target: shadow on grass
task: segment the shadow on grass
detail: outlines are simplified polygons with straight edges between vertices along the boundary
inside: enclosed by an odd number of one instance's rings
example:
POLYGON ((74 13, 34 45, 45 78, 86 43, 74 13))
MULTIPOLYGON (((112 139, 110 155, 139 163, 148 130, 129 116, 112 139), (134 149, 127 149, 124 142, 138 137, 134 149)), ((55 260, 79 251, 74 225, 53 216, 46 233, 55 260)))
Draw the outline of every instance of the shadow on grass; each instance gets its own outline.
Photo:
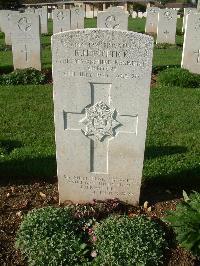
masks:
POLYGON ((179 154, 187 152, 187 148, 186 147, 178 146, 148 146, 150 147, 146 147, 145 154, 145 159, 150 159, 154 158, 168 155, 179 154))
POLYGON ((151 203, 151 204, 155 203, 159 201, 163 201, 170 200, 181 197, 184 190, 190 193, 190 192, 195 191, 200 191, 200 166, 197 166, 190 169, 186 169, 179 172, 176 172, 172 174, 166 175, 160 175, 152 177, 152 179, 143 182, 141 190, 141 197, 140 201, 142 202, 147 201, 151 203))
POLYGON ((0 163, 0 184, 1 186, 8 185, 25 185, 32 184, 36 182, 38 182, 45 181, 50 183, 55 182, 56 170, 56 159, 53 155, 48 157, 34 158, 27 158, 23 160, 11 160, 0 163))
MULTIPOLYGON (((19 160, 15 159, 11 159, 0 163, 0 185, 26 185, 44 181, 51 183, 56 182, 56 160, 55 156, 47 156, 49 157, 33 158, 27 158, 19 160)), ((190 169, 187 169, 167 175, 162 175, 154 176, 143 182, 141 192, 141 203, 147 200, 150 204, 161 201, 171 200, 181 196, 183 189, 189 192, 192 190, 200 190, 200 165, 190 169)), ((188 150, 184 147, 178 146, 164 146, 166 147, 151 146, 146 149, 145 156, 147 159, 163 156, 169 156, 178 153, 184 153, 188 150)), ((11 152, 17 147, 21 146, 21 143, 13 141, 14 142, 1 141, 1 145, 8 154, 11 152)))
POLYGON ((5 66, 0 66, 0 74, 7 74, 13 71, 14 69, 12 65, 3 65, 5 66))
POLYGON ((19 148, 23 146, 21 142, 16 140, 0 140, 0 150, 1 156, 10 154, 14 149, 19 148))

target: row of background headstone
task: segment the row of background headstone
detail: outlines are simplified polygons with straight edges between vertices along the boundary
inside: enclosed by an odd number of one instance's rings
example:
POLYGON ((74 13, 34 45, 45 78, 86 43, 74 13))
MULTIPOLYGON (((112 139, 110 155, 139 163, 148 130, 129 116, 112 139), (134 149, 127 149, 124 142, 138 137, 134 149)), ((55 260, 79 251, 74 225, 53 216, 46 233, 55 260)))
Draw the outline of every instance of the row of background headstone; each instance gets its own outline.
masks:
MULTIPOLYGON (((10 11, 6 10, 0 12, 1 17, 0 22, 1 27, 5 34, 5 40, 6 44, 11 44, 11 29, 12 27, 14 44, 12 48, 13 52, 14 69, 19 68, 33 67, 37 69, 41 69, 40 54, 40 27, 38 26, 39 22, 35 22, 35 26, 30 26, 30 20, 36 21, 40 21, 42 30, 43 27, 43 32, 47 33, 47 8, 42 8, 38 10, 28 10, 24 13, 20 13, 17 11, 10 11), (29 60, 29 54, 34 53, 34 60, 29 60), (33 27, 35 29, 34 33, 30 32, 33 27), (29 49, 28 46, 32 46, 30 53, 29 49), (26 32, 30 33, 28 39, 26 32), (6 20, 1 20, 3 16, 6 20), (20 25, 16 22, 20 20, 20 25), (10 21, 13 16, 13 22, 10 21), (33 15, 37 15, 35 19, 33 15), (34 40, 34 35, 35 34, 35 43, 34 40), (25 15, 29 16, 31 17, 26 17, 25 15)), ((175 44, 176 33, 177 11, 172 9, 161 9, 155 7, 151 8, 147 8, 147 15, 145 31, 147 33, 157 33, 157 43, 166 43, 175 44)), ((54 33, 79 28, 84 28, 84 18, 83 13, 80 8, 73 8, 72 11, 55 9, 54 12, 54 19, 53 21, 55 29, 57 23, 57 30, 54 30, 54 33), (74 19, 75 23, 71 28, 72 14, 80 15, 81 23, 77 19, 74 19), (65 24, 66 28, 62 28, 62 23, 65 24), (65 20, 65 13, 67 18, 67 23, 65 20)), ((107 28, 127 30, 128 28, 128 17, 129 13, 118 7, 111 7, 104 11, 98 12, 97 27, 100 28, 107 28)), ((198 55, 197 63, 200 63, 200 47, 192 53, 198 55)), ((188 13, 194 14, 197 9, 190 9, 188 12, 187 8, 184 12, 186 17, 188 13)), ((184 57, 182 60, 182 66, 186 66, 185 62, 184 57)), ((184 18, 183 30, 185 28, 186 22, 186 18, 184 18)), ((183 58, 187 50, 184 45, 183 58)), ((184 43, 188 42, 186 37, 188 33, 184 37, 184 43)), ((192 65, 196 65, 194 61, 192 65)), ((195 70, 195 72, 199 72, 199 70, 195 70)), ((192 32, 194 32, 193 28, 192 32)))

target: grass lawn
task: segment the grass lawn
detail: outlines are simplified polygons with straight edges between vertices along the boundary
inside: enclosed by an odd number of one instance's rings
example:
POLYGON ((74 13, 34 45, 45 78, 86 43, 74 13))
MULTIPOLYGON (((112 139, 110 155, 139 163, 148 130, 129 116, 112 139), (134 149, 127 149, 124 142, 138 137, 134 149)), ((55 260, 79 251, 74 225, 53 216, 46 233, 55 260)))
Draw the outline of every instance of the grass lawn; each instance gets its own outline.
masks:
MULTIPOLYGON (((173 185, 178 187, 192 185, 196 190, 200 183, 200 179, 198 175, 200 171, 200 165, 199 160, 200 156, 199 117, 200 89, 163 87, 155 86, 151 90, 149 116, 143 176, 145 181, 163 184, 167 187, 173 185)), ((2 182, 15 178, 16 180, 22 177, 27 178, 27 182, 33 177, 50 177, 56 174, 55 148, 54 137, 53 111, 52 94, 52 85, 42 85, 34 86, 0 86, 0 104, 1 108, 0 119, 1 130, 0 133, 0 177, 2 182)), ((180 65, 181 58, 183 37, 180 33, 182 21, 178 19, 178 33, 176 46, 170 46, 165 49, 159 47, 155 47, 154 51, 153 66, 168 65, 180 65)), ((4 72, 12 70, 12 57, 11 50, 6 50, 4 44, 4 36, 0 32, 0 70, 4 72)), ((42 63, 43 69, 47 68, 51 68, 51 55, 50 44, 51 34, 42 36, 42 63)), ((145 19, 129 19, 129 30, 133 30, 144 33, 145 19)), ((96 20, 92 19, 86 19, 85 24, 86 27, 96 27, 96 20)), ((50 20, 49 25, 50 32, 52 32, 52 22, 50 20)))

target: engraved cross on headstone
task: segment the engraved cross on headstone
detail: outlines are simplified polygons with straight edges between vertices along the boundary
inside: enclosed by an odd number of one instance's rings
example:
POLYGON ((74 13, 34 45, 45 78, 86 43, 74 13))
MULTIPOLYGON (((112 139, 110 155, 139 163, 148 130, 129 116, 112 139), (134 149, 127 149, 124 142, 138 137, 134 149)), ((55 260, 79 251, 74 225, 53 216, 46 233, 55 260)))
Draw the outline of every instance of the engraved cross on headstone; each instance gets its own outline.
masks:
POLYGON ((26 43, 24 46, 24 49, 21 50, 21 52, 23 55, 24 57, 25 55, 25 60, 27 63, 28 59, 28 51, 26 43))
POLYGON ((197 52, 194 52, 194 54, 197 54, 197 60, 196 58, 197 63, 200 63, 200 50, 199 48, 197 52))
POLYGON ((64 130, 77 131, 77 130, 82 131, 83 135, 90 138, 90 167, 89 171, 95 173, 100 173, 109 174, 108 163, 109 142, 120 133, 131 134, 137 134, 138 115, 120 114, 115 109, 111 107, 111 84, 95 83, 90 83, 91 91, 91 101, 89 105, 80 113, 72 112, 63 110, 64 122, 64 130))
POLYGON ((169 32, 169 31, 165 30, 164 33, 167 40, 169 32))

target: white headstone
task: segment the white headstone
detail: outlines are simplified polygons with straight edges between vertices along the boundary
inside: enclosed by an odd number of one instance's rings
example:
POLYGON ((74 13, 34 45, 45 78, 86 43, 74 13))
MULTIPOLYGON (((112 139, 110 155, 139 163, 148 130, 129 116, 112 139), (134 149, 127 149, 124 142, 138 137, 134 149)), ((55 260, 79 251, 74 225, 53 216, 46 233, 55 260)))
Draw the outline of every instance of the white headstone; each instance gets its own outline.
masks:
POLYGON ((52 19, 52 13, 48 13, 48 19, 52 19))
POLYGON ((128 28, 128 16, 129 16, 128 12, 123 11, 121 8, 117 7, 111 7, 113 8, 108 8, 107 11, 103 11, 98 13, 97 18, 97 28, 105 28, 114 29, 127 30, 128 28))
POLYGON ((35 14, 31 14, 19 13, 21 14, 12 15, 12 21, 11 25, 12 29, 12 45, 13 61, 14 69, 22 69, 31 67, 36 69, 41 70, 41 60, 40 55, 41 57, 40 42, 40 31, 39 16, 35 14))
POLYGON ((2 33, 3 31, 5 35, 5 43, 6 45, 10 45, 12 44, 11 35, 11 18, 13 14, 19 14, 19 12, 17 11, 5 10, 1 10, 1 14, 0 12, 1 17, 0 21, 2 33))
POLYGON ((29 13, 34 14, 35 12, 35 8, 31 8, 29 7, 25 9, 25 13, 29 13))
POLYGON ((143 12, 138 12, 138 18, 142 18, 143 16, 143 12))
POLYGON ((53 11, 53 34, 65 31, 70 30, 70 10, 64 9, 56 9, 54 10, 53 11))
POLYGON ((191 14, 187 15, 185 31, 182 58, 181 67, 187 69, 191 72, 200 74, 200 14, 198 13, 194 13, 196 14, 191 14))
POLYGON ((144 16, 146 19, 147 15, 147 12, 144 12, 143 14, 143 18, 144 16))
POLYGON ((84 29, 84 10, 82 8, 78 7, 73 7, 75 8, 71 8, 71 27, 72 31, 74 29, 84 29))
POLYGON ((40 17, 41 33, 44 34, 48 33, 48 13, 47 6, 43 6, 42 8, 39 8, 35 10, 35 13, 39 15, 40 17))
POLYGON ((156 43, 164 43, 175 44, 176 40, 176 31, 177 15, 177 11, 173 9, 160 9, 160 10, 158 13, 158 19, 157 34, 157 38, 156 43))
POLYGON ((146 24, 145 28, 145 32, 148 33, 157 33, 158 16, 159 8, 155 7, 148 7, 147 10, 146 24))
POLYGON ((186 17, 187 15, 197 13, 197 9, 195 8, 184 8, 184 15, 183 19, 182 32, 186 31, 185 30, 186 21, 186 17))
POLYGON ((58 175, 60 202, 70 201, 77 202, 86 202, 94 199, 103 200, 110 198, 117 198, 131 204, 138 204, 142 173, 145 144, 150 86, 152 64, 153 38, 149 36, 134 32, 108 29, 85 29, 65 32, 53 35, 52 40, 53 71, 54 89, 54 112, 56 136, 57 171, 58 175))
POLYGON ((197 5, 197 11, 200 12, 200 0, 198 0, 197 5))
POLYGON ((134 11, 132 13, 132 18, 137 18, 137 13, 138 12, 134 11))
POLYGON ((94 16, 93 11, 89 10, 87 11, 86 12, 86 18, 93 18, 94 16))

